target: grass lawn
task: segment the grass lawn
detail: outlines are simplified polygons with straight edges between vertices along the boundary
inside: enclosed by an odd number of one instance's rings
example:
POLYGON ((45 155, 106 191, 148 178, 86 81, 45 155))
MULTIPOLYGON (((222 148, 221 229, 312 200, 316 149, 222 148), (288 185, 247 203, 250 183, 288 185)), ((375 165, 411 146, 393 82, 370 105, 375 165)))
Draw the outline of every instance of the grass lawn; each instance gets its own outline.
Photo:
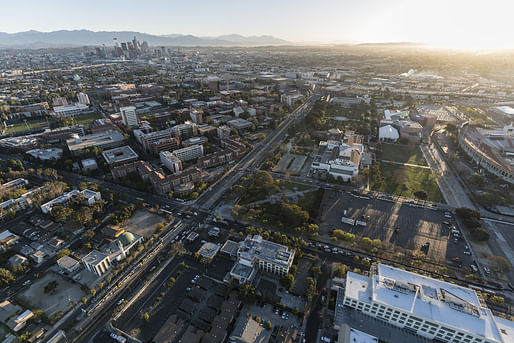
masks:
POLYGON ((9 125, 6 131, 7 134, 15 133, 25 131, 29 129, 35 129, 39 128, 48 127, 52 120, 47 121, 43 119, 44 120, 41 120, 27 121, 27 123, 23 122, 15 124, 9 125), (28 129, 27 128, 28 125, 28 129))
POLYGON ((84 114, 78 115, 74 117, 75 123, 80 125, 81 124, 87 124, 93 121, 93 120, 102 118, 102 116, 98 113, 87 113, 89 114, 84 114))
POLYGON ((380 163, 380 169, 384 179, 383 184, 377 190, 387 193, 392 194, 415 198, 414 193, 418 191, 424 191, 427 195, 427 200, 442 203, 444 203, 443 198, 434 176, 429 169, 415 167, 394 165, 386 163, 380 163))
POLYGON ((418 145, 410 145, 388 144, 382 144, 381 152, 377 153, 377 159, 382 160, 386 160, 398 162, 403 163, 407 163, 426 166, 428 165, 418 145))

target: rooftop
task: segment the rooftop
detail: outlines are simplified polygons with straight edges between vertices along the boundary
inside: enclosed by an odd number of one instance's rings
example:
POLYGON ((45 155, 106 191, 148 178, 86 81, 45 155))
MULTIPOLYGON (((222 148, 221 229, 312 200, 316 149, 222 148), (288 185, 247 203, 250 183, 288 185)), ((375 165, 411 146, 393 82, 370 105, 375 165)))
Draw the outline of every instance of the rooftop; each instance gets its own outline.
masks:
POLYGON ((290 249, 286 246, 265 240, 259 235, 252 236, 254 237, 248 236, 240 245, 238 254, 241 258, 252 261, 256 258, 267 261, 287 267, 292 263, 295 251, 290 249))
POLYGON ((71 138, 66 141, 68 147, 70 151, 76 151, 95 146, 101 147, 119 143, 123 142, 124 137, 119 131, 115 130, 111 130, 93 134, 87 135, 77 138, 71 138))
POLYGON ((390 306, 445 325, 459 328, 490 339, 501 341, 500 334, 490 310, 482 305, 475 291, 464 287, 409 272, 385 265, 379 264, 375 269, 371 278, 348 272, 345 295, 367 303, 374 302, 386 304, 390 306))
POLYGON ((84 257, 82 259, 83 262, 93 265, 99 264, 101 262, 105 259, 109 257, 108 256, 98 251, 94 250, 92 251, 84 257))
POLYGON ((103 151, 102 155, 108 164, 112 164, 121 162, 125 161, 129 159, 136 159, 139 157, 137 153, 129 146, 122 146, 120 147, 119 147, 103 151))

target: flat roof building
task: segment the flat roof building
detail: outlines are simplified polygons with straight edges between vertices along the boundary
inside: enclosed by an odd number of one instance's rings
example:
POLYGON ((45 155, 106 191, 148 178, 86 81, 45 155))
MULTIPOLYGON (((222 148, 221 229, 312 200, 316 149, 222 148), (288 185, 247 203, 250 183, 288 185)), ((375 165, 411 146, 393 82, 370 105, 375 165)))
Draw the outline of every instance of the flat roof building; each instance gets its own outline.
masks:
POLYGON ((139 158, 138 154, 129 146, 123 146, 103 151, 102 155, 106 161, 109 166, 115 166, 135 161, 139 158))
POLYGON ((117 129, 112 131, 106 131, 80 137, 71 138, 65 141, 71 154, 75 154, 82 150, 93 147, 97 147, 103 149, 113 148, 122 145, 124 141, 124 137, 117 129))
POLYGON ((513 332, 514 322, 505 323, 494 316, 481 297, 474 290, 382 264, 371 267, 370 277, 348 272, 344 290, 340 289, 344 294, 343 304, 336 304, 335 325, 343 324, 338 321, 338 310, 341 305, 353 308, 363 313, 427 338, 443 342, 504 343, 512 341, 511 337, 507 337, 507 332, 513 332))
POLYGON ((185 148, 179 149, 173 151, 173 155, 177 157, 182 161, 186 161, 193 160, 199 157, 203 156, 203 146, 199 144, 195 144, 185 148))
POLYGON ((104 273, 108 271, 111 265, 110 263, 109 256, 98 251, 94 250, 82 258, 82 262, 87 270, 88 270, 99 276, 103 275, 104 273))
POLYGON ((245 240, 241 242, 238 251, 238 255, 239 263, 252 265, 263 271, 283 277, 287 274, 293 262, 295 251, 284 245, 265 240, 259 235, 247 236, 245 240))

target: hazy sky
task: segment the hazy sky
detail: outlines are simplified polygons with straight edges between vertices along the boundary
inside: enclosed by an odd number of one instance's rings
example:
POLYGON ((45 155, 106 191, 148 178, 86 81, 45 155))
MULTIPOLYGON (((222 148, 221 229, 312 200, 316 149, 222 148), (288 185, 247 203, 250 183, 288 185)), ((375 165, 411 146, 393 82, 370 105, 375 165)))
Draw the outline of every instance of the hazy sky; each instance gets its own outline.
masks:
POLYGON ((337 41, 372 42, 414 41, 459 48, 503 47, 514 48, 514 28, 512 24, 514 0, 313 0, 146 0, 1 0, 0 32, 16 32, 28 30, 50 31, 62 29, 118 30, 138 31, 155 34, 167 34, 176 33, 209 36, 236 33, 246 35, 260 35, 267 34, 295 42, 332 42, 337 41))

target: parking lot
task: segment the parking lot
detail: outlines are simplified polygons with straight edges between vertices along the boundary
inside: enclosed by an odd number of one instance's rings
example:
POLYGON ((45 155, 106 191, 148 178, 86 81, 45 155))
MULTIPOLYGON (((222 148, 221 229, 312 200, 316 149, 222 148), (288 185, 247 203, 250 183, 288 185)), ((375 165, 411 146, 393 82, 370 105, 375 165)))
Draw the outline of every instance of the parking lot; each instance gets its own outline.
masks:
POLYGON ((268 304, 261 304, 254 303, 250 304, 245 304, 240 313, 244 315, 247 313, 253 314, 251 315, 255 317, 257 316, 261 318, 263 322, 266 321, 270 321, 274 327, 278 325, 288 327, 294 326, 293 327, 299 328, 301 324, 301 319, 297 316, 289 312, 281 310, 277 308, 274 309, 272 305, 268 304))
POLYGON ((471 256, 465 254, 466 246, 460 232, 453 234, 450 227, 454 225, 453 219, 445 216, 446 212, 422 207, 408 203, 402 203, 386 199, 378 199, 342 192, 327 190, 320 208, 320 235, 330 237, 334 229, 340 229, 364 237, 381 240, 384 248, 393 250, 397 247, 413 250, 422 250, 431 260, 442 263, 459 258, 464 266, 469 266, 472 262, 471 256), (342 217, 363 222, 365 225, 352 225, 341 222, 342 217))

